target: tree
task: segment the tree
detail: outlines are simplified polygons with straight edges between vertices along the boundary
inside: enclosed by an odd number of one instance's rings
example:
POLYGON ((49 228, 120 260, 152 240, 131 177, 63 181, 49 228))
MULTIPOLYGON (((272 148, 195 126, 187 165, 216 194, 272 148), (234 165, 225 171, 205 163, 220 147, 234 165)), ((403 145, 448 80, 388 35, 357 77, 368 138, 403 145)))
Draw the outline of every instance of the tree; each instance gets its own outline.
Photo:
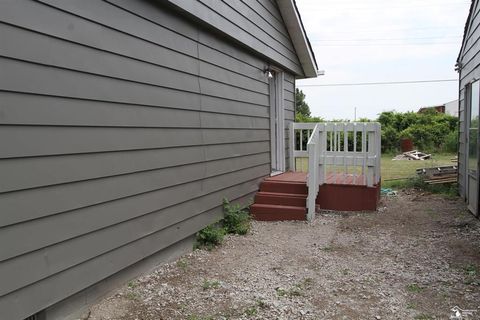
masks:
POLYGON ((309 107, 307 103, 305 101, 305 95, 301 89, 300 91, 297 87, 296 89, 295 96, 295 112, 297 115, 301 115, 306 117, 307 118, 311 117, 311 112, 309 107))

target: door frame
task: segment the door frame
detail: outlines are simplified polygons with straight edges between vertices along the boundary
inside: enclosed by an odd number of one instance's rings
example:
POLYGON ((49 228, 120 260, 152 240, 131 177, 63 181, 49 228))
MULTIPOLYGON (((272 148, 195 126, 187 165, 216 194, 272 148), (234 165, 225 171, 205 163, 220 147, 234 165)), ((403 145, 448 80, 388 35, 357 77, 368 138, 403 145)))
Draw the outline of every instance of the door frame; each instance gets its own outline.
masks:
MULTIPOLYGON (((477 131, 477 167, 474 175, 470 173, 470 155, 469 151, 470 147, 470 129, 472 109, 472 94, 473 92, 472 87, 473 83, 478 82, 478 80, 469 83, 465 88, 465 117, 464 121, 465 125, 465 155, 464 153, 465 161, 465 193, 467 201, 467 207, 473 214, 477 216, 479 215, 480 201, 479 179, 480 157, 480 123, 478 124, 477 131), (475 195, 476 199, 471 198, 471 194, 475 195)), ((478 101, 480 102, 480 92, 479 91, 478 101)), ((480 114, 480 104, 479 102, 478 110, 480 114)))
POLYGON ((274 67, 270 67, 273 77, 269 79, 270 110, 270 131, 271 153, 271 171, 272 175, 286 171, 285 134, 285 121, 284 98, 284 74, 283 70, 274 67))

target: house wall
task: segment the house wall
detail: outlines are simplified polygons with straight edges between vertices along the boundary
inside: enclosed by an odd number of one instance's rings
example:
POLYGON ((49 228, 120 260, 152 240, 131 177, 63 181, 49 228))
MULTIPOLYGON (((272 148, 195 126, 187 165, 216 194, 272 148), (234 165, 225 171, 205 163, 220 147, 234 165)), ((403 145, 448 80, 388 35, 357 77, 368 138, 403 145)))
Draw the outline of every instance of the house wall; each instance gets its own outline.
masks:
MULTIPOLYGON (((200 24, 166 7, 165 2, 144 0, 75 1, 51 0, 9 0, 0 2, 0 184, 0 304, 0 319, 22 319, 128 269, 150 256, 173 246, 222 216, 222 198, 245 199, 252 196, 262 178, 270 173, 270 135, 268 82, 263 73, 266 64, 274 63, 200 24)), ((293 74, 286 72, 285 93, 286 122, 293 120, 293 74)), ((273 1, 242 1, 277 15, 273 1)), ((280 17, 276 15, 275 27, 281 29, 280 17)))
POLYGON ((460 71, 460 75, 459 110, 459 146, 459 193, 463 198, 467 198, 466 189, 467 178, 466 173, 466 156, 467 151, 466 138, 466 113, 466 100, 465 96, 466 90, 466 86, 475 79, 480 79, 480 8, 477 0, 473 9, 470 23, 462 49, 459 60, 463 65, 460 71))
POLYGON ((295 118, 295 113, 294 109, 295 103, 295 77, 292 75, 287 73, 284 78, 284 96, 285 118, 285 145, 286 149, 285 152, 286 160, 285 162, 287 171, 289 170, 290 160, 290 140, 289 127, 291 122, 294 122, 295 118))
POLYGON ((215 28, 234 38, 242 44, 252 49, 274 61, 281 66, 297 74, 303 75, 303 71, 285 26, 280 12, 274 0, 239 0, 235 1, 221 0, 166 0, 196 18, 206 22, 215 28))

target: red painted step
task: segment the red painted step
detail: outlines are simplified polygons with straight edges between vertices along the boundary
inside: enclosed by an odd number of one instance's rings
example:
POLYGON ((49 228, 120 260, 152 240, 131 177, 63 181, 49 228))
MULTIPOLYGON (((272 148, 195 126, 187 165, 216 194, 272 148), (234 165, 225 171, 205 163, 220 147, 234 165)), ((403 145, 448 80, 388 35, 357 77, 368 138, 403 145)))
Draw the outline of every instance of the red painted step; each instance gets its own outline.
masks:
POLYGON ((250 208, 250 212, 255 220, 264 221, 271 221, 294 220, 306 220, 306 208, 303 207, 293 206, 275 205, 267 204, 253 204, 250 208))
POLYGON ((270 181, 266 180, 261 183, 260 187, 260 191, 263 192, 284 193, 291 194, 304 194, 304 195, 308 194, 308 189, 305 183, 290 182, 286 182, 270 181))
POLYGON ((301 194, 274 193, 272 192, 258 192, 255 197, 254 203, 259 204, 285 205, 286 206, 306 207, 306 201, 307 195, 301 194))

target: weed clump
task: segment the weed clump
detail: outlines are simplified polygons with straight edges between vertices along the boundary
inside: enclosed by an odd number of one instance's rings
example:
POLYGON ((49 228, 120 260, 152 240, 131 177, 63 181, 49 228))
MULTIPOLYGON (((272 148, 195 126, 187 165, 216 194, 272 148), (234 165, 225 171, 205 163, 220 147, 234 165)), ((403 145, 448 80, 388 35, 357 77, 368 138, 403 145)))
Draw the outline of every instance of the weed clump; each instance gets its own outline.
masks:
POLYGON ((216 246, 222 243, 225 235, 225 229, 217 224, 213 224, 206 227, 197 233, 197 247, 204 248, 208 250, 212 249, 216 246))
POLYGON ((223 199, 223 204, 224 218, 221 220, 213 224, 206 227, 198 232, 196 236, 196 243, 194 249, 203 248, 210 250, 216 246, 222 244, 225 234, 234 234, 243 235, 247 234, 250 229, 250 223, 251 221, 249 213, 239 204, 231 204, 227 199, 223 199))
POLYGON ((249 213, 245 210, 238 204, 232 204, 226 199, 223 200, 223 205, 225 217, 224 216, 223 223, 224 227, 227 233, 231 234, 246 235, 250 229, 250 217, 249 213))

